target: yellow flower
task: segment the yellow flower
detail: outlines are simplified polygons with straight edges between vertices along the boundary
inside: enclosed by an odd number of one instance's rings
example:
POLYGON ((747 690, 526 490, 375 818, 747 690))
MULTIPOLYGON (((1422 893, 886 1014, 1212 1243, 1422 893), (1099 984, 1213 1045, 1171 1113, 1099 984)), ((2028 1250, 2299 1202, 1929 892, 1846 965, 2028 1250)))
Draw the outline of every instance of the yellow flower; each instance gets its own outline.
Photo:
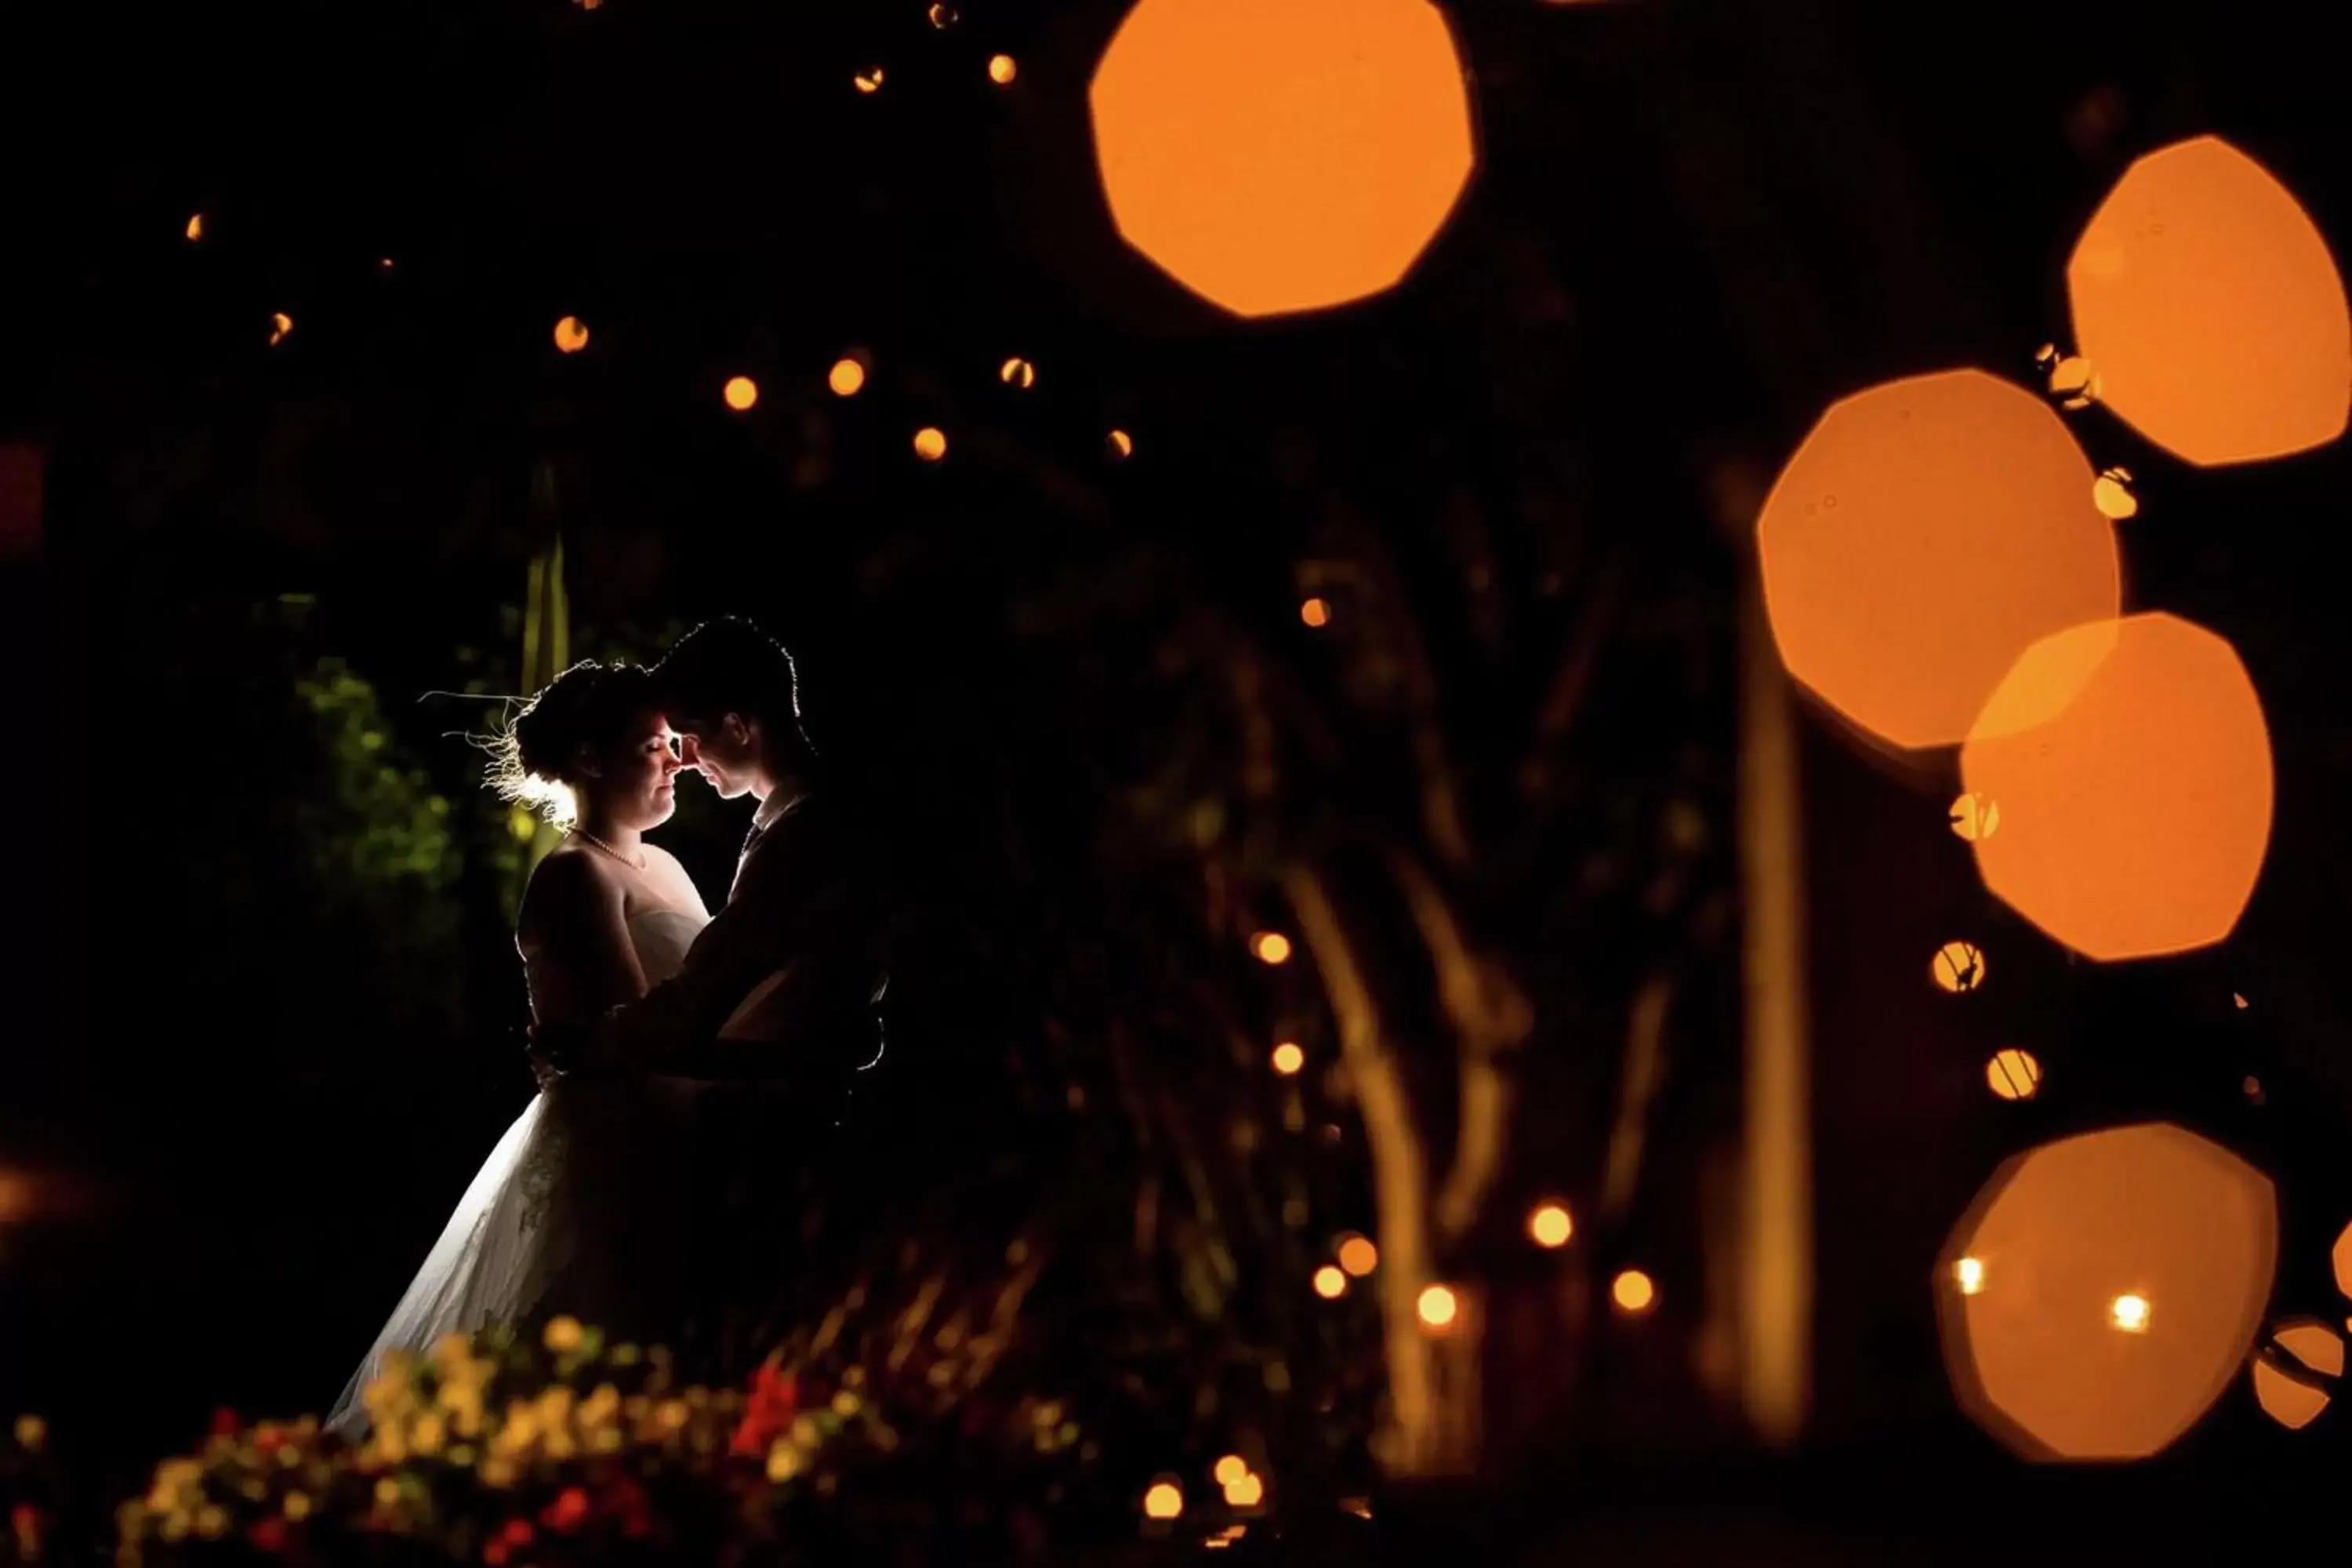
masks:
POLYGON ((598 1385, 578 1407, 577 1417, 583 1426, 593 1426, 610 1424, 616 1418, 622 1408, 622 1398, 615 1385, 607 1382, 598 1385))
POLYGON ((625 1444, 624 1435, 617 1426, 607 1425, 599 1426, 590 1435, 589 1445, 591 1451, 599 1454, 619 1453, 625 1444))
POLYGON ((37 1451, 44 1446, 47 1434, 47 1423, 39 1415, 27 1414, 19 1416, 15 1425, 16 1442, 25 1449, 37 1451))
POLYGON ((308 1494, 300 1491, 293 1491, 287 1494, 283 1500, 283 1513, 288 1520, 298 1521, 307 1518, 312 1510, 312 1502, 308 1494))
POLYGON ((471 1343, 467 1335, 455 1331, 443 1335, 431 1348, 430 1355, 433 1362, 446 1375, 454 1368, 470 1361, 471 1343))
POLYGON ((779 1441, 772 1447, 767 1461, 766 1473, 771 1481, 780 1483, 790 1480, 802 1468, 802 1456, 800 1450, 789 1442, 779 1441))
POLYGON ((584 1331, 578 1320, 567 1315, 560 1315, 550 1321, 543 1331, 543 1342, 549 1350, 561 1353, 578 1350, 584 1339, 584 1331))
POLYGON ((683 1400, 673 1398, 662 1403, 656 1412, 656 1422, 665 1432, 675 1432, 684 1427, 689 1418, 689 1409, 683 1400))
POLYGON ((374 1500, 380 1507, 390 1508, 397 1504, 401 1494, 399 1483, 394 1478, 387 1476, 378 1479, 374 1489, 374 1500))
POLYGON ((560 1426, 568 1421, 574 1405, 574 1393, 569 1386, 558 1384, 544 1390, 537 1402, 540 1420, 550 1428, 560 1426))
POLYGON ((409 1445, 413 1451, 421 1456, 434 1456, 441 1450, 446 1436, 444 1423, 438 1416, 429 1414, 417 1417, 409 1433, 409 1445))
POLYGON ((166 1514, 160 1532, 163 1539, 168 1542, 176 1542, 184 1538, 191 1529, 191 1516, 185 1510, 174 1507, 166 1514))
POLYGON ((861 1402, 856 1394, 845 1389, 835 1395, 831 1403, 832 1409, 838 1415, 845 1418, 855 1415, 861 1407, 861 1402))
POLYGON ((541 1446, 541 1451, 548 1459, 559 1461, 572 1458, 577 1451, 576 1445, 568 1427, 555 1426, 549 1429, 545 1435, 541 1446))
POLYGON ((518 1477, 518 1468, 510 1459, 501 1457, 492 1457, 482 1463, 478 1475, 485 1485, 496 1489, 502 1489, 513 1486, 518 1477))
POLYGON ((405 1432, 400 1424, 388 1424, 376 1433, 373 1439, 377 1459, 381 1464, 396 1465, 404 1461, 408 1455, 405 1432))
POLYGON ((195 1532, 204 1539, 216 1539, 226 1532, 228 1520, 226 1511, 216 1505, 206 1504, 196 1512, 194 1522, 195 1532))

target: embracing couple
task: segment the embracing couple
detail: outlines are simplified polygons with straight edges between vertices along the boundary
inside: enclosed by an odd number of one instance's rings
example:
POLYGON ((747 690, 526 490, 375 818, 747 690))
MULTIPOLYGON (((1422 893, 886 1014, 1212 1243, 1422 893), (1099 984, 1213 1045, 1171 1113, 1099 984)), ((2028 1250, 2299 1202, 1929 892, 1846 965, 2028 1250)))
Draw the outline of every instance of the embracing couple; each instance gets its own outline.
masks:
POLYGON ((800 721, 794 669, 785 648, 748 622, 726 618, 695 628, 651 668, 582 662, 533 696, 493 744, 492 784, 565 828, 565 837, 533 869, 516 929, 532 1012, 531 1059, 541 1090, 495 1146, 329 1419, 348 1434, 365 1425, 359 1398, 391 1351, 421 1352, 444 1334, 567 1314, 627 1341, 714 1345, 756 1324, 787 1272, 801 1226, 793 1194, 826 1146, 856 1075, 880 1057, 877 1007, 887 974, 874 887, 860 861, 847 803, 831 793, 800 721), (642 837, 673 815, 677 773, 697 771, 722 798, 758 801, 725 908, 714 918, 676 858, 642 837))

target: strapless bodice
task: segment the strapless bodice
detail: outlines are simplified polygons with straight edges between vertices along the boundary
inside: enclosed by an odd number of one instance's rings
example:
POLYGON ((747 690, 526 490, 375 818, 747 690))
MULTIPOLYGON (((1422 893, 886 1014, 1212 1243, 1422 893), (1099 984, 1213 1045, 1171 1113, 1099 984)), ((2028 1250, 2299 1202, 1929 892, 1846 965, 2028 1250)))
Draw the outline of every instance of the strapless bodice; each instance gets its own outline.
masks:
POLYGON ((656 910, 643 911, 628 919, 627 929, 640 965, 649 984, 657 984, 676 975, 682 967, 687 952, 708 921, 708 917, 686 910, 656 910))

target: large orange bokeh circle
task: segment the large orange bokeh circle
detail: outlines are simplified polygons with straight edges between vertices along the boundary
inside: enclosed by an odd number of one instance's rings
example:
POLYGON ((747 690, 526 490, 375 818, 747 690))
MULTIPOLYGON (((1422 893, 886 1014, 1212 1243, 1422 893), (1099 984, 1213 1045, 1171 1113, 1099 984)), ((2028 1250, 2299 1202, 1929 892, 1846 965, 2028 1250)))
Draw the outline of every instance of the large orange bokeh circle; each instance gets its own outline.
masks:
POLYGON ((1763 584, 1773 635, 1790 674, 1854 724, 1902 748, 1958 744, 2014 659, 2037 638, 2119 609, 2120 578, 2114 529, 2093 502, 2094 469, 2057 415, 2029 391, 1976 370, 1958 370, 1886 383, 1832 405, 1781 471, 1758 521, 1763 584))
POLYGON ((1240 316, 1265 316, 1331 307, 1380 292, 1402 279, 1443 226, 1474 169, 1475 151, 1465 69, 1444 15, 1425 0, 1139 0, 1106 49, 1089 91, 1097 158, 1112 217, 1124 238, 1190 289, 1240 316))
POLYGON ((2168 614, 2144 614, 2076 628, 2039 642, 2023 656, 1987 708, 1989 734, 1970 738, 1960 754, 1964 786, 2000 802, 2001 831, 1971 846, 1987 888, 2055 940, 2096 960, 2141 958, 2191 950, 2222 941, 2238 922, 2260 875, 2273 824, 2273 772, 2270 742, 2258 696, 2236 652, 2218 635, 2168 614), (2056 713, 2033 727, 2000 722, 2002 713, 2056 713))
POLYGON ((2103 401, 2148 438, 2194 464, 2216 465, 2274 458, 2324 444, 2343 434, 2352 400, 2352 320, 2342 279, 2325 240, 2293 195, 2263 166, 2221 139, 2207 136, 2165 147, 2136 162, 2094 215, 2069 261, 2067 279, 2077 346, 2099 374, 2103 401))
POLYGON ((2170 1124, 2147 1123, 2074 1136, 2038 1148, 2003 1165, 1952 1235, 1937 1272, 1938 1307, 1948 1370, 1969 1414, 2013 1449, 2034 1458, 2130 1459, 2159 1453, 2194 1425, 2232 1381, 2252 1346, 2274 1276, 2276 1200, 2270 1179, 2221 1147, 2170 1124), (1956 1284, 1962 1258, 1979 1264, 1970 1290, 1956 1284))

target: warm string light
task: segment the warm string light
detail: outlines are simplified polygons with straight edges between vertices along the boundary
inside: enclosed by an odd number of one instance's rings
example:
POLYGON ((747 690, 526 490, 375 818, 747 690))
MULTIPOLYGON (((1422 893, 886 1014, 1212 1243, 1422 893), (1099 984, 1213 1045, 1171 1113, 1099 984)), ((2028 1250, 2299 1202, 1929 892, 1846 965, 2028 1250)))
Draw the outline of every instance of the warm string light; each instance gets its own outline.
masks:
POLYGON ((1980 1294, 1985 1288, 1986 1268, 1982 1260, 1973 1257, 1964 1257, 1956 1261, 1954 1268, 1955 1282, 1963 1296, 1975 1296, 1980 1294))
POLYGON ((830 390, 843 398, 856 396, 866 384, 867 374, 866 366, 856 358, 845 356, 836 362, 829 371, 827 380, 830 390))
POLYGON ((2109 1317, 2114 1326, 2119 1331, 2135 1333, 2145 1332, 2148 1329, 2152 1311, 2151 1305, 2146 1297, 2133 1292, 2116 1296, 2110 1306, 2109 1317))
POLYGON ((1171 1521, 1182 1514, 1183 1500, 1181 1489, 1172 1482, 1162 1481, 1154 1484, 1147 1491, 1143 1500, 1143 1510, 1147 1518, 1158 1521, 1171 1521))
POLYGON ((1015 356, 1005 360, 1000 368, 1000 378, 1006 385, 1024 390, 1033 387, 1036 378, 1034 365, 1024 359, 1015 356))
POLYGON ((737 374, 727 381, 723 389, 723 398, 728 407, 739 413, 750 410, 758 402, 759 389, 756 383, 750 377, 737 374))
POLYGON ((1549 1249, 1558 1248, 1566 1245, 1573 1234, 1572 1217, 1566 1206, 1555 1202, 1539 1204, 1531 1213, 1528 1224, 1528 1234, 1538 1246, 1549 1249))
POLYGON ((1264 1484, 1262 1479, 1253 1473, 1245 1473, 1227 1483, 1223 1488, 1225 1503, 1235 1508, 1255 1508, 1262 1502, 1264 1496, 1264 1484))
POLYGON ((1965 994, 1978 989, 1984 981, 1986 971, 1984 955, 1976 946, 1964 941, 1948 942, 1938 951, 1933 962, 1932 973, 1937 986, 1949 994, 1965 994))
POLYGON ((1612 1300, 1621 1311, 1629 1315, 1638 1315, 1648 1311, 1654 1303, 1657 1294, 1655 1285, 1650 1276, 1639 1269, 1627 1269, 1617 1275, 1612 1282, 1612 1300))
POLYGON ((281 311, 272 314, 272 329, 268 341, 271 346, 278 345, 289 335, 294 326, 293 319, 287 313, 281 311))
POLYGON ((1319 628, 1328 625, 1330 619, 1330 608, 1327 601, 1320 597, 1309 597, 1302 603, 1299 613, 1302 622, 1310 628, 1319 628))
POLYGON ((1225 1487, 1251 1473, 1249 1466, 1242 1457, 1236 1454, 1229 1454, 1218 1458, 1213 1469, 1213 1477, 1219 1486, 1225 1487))
POLYGON ((1018 72, 1017 63, 1012 56, 1001 53, 992 57, 988 63, 987 71, 991 80, 1000 86, 1010 85, 1015 79, 1018 72))
POLYGON ((1346 1292, 1348 1287, 1346 1274, 1335 1265, 1323 1265, 1317 1269, 1312 1278, 1312 1286, 1318 1295, 1327 1300, 1337 1300, 1346 1292))
POLYGON ((585 348, 589 341, 590 333, 585 324, 574 316, 567 315, 559 320, 553 330, 553 342, 560 351, 567 354, 577 353, 585 348))
POLYGON ((936 427, 927 426, 918 430, 912 439, 913 449, 919 458, 925 462, 937 462, 944 458, 948 450, 948 441, 944 432, 936 427))
POLYGON ((184 230, 185 237, 192 242, 197 242, 203 238, 205 226, 203 215, 199 212, 191 216, 187 221, 184 230))
POLYGON ((1418 1316, 1424 1326, 1432 1330, 1442 1331, 1453 1325, 1459 1313, 1459 1300, 1454 1291, 1444 1284, 1431 1284, 1421 1292, 1416 1304, 1418 1316))
POLYGON ((1130 436, 1124 430, 1115 428, 1109 432, 1106 439, 1106 446, 1109 456, 1116 461, 1122 461, 1132 456, 1134 449, 1134 443, 1130 436))
POLYGON ((1276 931, 1261 931, 1252 936, 1249 945, 1252 955, 1259 961, 1270 966, 1277 966, 1286 962, 1292 954, 1292 944, 1286 936, 1276 931))
POLYGON ((1349 1235, 1340 1241, 1335 1252, 1339 1265, 1347 1274, 1358 1278, 1368 1277, 1378 1268, 1379 1250, 1372 1241, 1360 1235, 1349 1235))
POLYGON ((1294 1042, 1283 1042, 1276 1047, 1272 1054, 1271 1062, 1274 1071, 1282 1076, 1294 1076, 1303 1069, 1305 1059, 1303 1049, 1294 1042))
POLYGON ((856 75, 853 79, 856 90, 862 94, 870 95, 878 91, 883 85, 885 75, 883 68, 877 65, 867 71, 856 75))

